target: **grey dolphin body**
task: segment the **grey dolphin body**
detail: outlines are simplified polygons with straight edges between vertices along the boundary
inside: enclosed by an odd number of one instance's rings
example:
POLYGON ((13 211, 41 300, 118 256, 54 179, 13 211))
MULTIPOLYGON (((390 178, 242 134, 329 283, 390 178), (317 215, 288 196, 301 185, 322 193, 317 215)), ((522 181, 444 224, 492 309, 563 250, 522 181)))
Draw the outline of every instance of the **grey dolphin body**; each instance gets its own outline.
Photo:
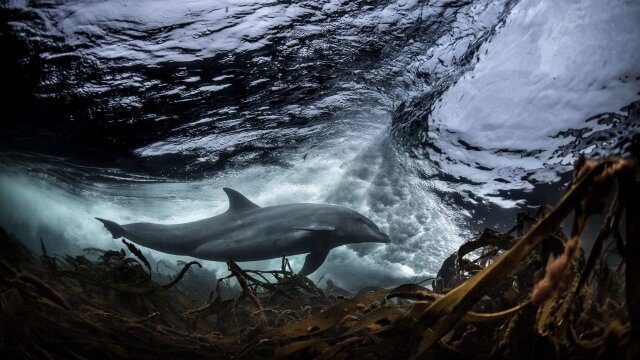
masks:
POLYGON ((265 207, 260 207, 235 190, 224 188, 229 200, 229 208, 226 212, 216 216, 188 223, 168 225, 148 223, 135 223, 120 225, 112 221, 98 218, 111 233, 114 238, 124 237, 140 245, 163 252, 178 255, 184 255, 207 260, 222 261, 252 261, 308 253, 302 269, 299 274, 305 276, 312 273, 321 266, 332 248, 351 243, 372 242, 387 243, 391 240, 388 235, 383 233, 372 221, 355 211, 341 206, 299 203, 265 207))

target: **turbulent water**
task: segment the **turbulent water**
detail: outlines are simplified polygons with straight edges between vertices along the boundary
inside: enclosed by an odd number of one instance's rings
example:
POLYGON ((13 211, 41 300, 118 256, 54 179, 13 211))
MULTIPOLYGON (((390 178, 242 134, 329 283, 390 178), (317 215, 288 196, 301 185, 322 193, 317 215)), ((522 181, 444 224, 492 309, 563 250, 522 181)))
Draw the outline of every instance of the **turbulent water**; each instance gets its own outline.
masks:
MULTIPOLYGON (((637 156, 640 128, 640 2, 619 0, 547 1, 217 1, 194 0, 86 1, 4 1, 0 6, 1 72, 4 80, 3 111, 0 140, 0 224, 33 245, 41 236, 55 251, 76 251, 81 247, 120 247, 93 217, 97 216, 123 222, 184 222, 211 216, 227 209, 223 186, 235 188, 260 205, 300 202, 334 203, 354 208, 371 218, 394 238, 390 245, 356 245, 334 249, 312 279, 329 278, 351 290, 366 285, 389 285, 435 274, 441 261, 476 227, 511 223, 509 209, 552 201, 567 178, 569 166, 579 154, 637 156)), ((277 259, 247 266, 276 266, 277 259)), ((293 257, 294 268, 301 266, 302 257, 293 257)), ((224 269, 223 263, 208 263, 211 268, 224 269)), ((153 251, 154 258, 168 257, 153 251)))

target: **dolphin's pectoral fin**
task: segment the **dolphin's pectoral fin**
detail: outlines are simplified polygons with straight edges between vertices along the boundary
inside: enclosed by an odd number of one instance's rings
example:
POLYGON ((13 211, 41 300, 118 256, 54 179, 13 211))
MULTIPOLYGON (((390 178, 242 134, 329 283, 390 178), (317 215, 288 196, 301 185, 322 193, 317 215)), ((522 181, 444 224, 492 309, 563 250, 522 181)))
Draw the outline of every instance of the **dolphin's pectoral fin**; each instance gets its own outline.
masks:
POLYGON ((298 230, 315 231, 334 231, 335 229, 335 227, 331 226, 323 226, 318 225, 314 226, 296 227, 295 226, 291 228, 298 230))
POLYGON ((309 253, 305 258, 305 262, 301 270, 297 275, 303 276, 307 276, 315 271, 322 265, 326 258, 330 250, 331 249, 325 249, 327 250, 322 250, 309 253))
POLYGON ((223 188, 228 197, 229 201, 229 207, 228 211, 231 212, 247 210, 260 208, 261 207, 252 202, 243 195, 237 191, 229 188, 223 188))

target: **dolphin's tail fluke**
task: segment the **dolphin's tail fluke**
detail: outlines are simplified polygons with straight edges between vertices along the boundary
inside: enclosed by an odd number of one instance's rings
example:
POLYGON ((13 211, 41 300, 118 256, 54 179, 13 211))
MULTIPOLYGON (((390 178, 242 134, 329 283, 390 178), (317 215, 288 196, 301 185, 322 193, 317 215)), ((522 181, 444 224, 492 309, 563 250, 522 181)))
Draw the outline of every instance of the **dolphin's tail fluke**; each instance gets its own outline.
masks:
POLYGON ((103 223, 106 228, 111 232, 113 238, 116 239, 124 236, 126 231, 125 230, 122 226, 112 221, 99 218, 96 217, 96 219, 103 223))

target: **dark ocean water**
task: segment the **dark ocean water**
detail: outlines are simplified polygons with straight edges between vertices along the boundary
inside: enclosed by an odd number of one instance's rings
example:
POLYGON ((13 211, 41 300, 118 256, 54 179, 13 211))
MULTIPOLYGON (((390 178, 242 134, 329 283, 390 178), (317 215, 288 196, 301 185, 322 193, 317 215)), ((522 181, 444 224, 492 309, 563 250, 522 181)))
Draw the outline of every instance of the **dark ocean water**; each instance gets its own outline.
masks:
MULTIPOLYGON (((60 252, 85 246, 118 247, 94 216, 122 221, 183 222, 210 216, 227 209, 223 186, 234 187, 262 206, 294 202, 334 203, 351 207, 365 214, 393 236, 393 245, 360 245, 335 249, 314 278, 325 275, 343 286, 387 285, 410 278, 434 274, 440 263, 477 227, 511 224, 514 209, 555 201, 569 174, 570 166, 579 154, 637 156, 640 130, 640 1, 548 1, 247 1, 161 0, 107 1, 5 1, 0 4, 0 73, 3 79, 3 118, 0 127, 0 223, 33 245, 41 236, 60 252)), ((263 268, 277 261, 252 264, 263 268)))

